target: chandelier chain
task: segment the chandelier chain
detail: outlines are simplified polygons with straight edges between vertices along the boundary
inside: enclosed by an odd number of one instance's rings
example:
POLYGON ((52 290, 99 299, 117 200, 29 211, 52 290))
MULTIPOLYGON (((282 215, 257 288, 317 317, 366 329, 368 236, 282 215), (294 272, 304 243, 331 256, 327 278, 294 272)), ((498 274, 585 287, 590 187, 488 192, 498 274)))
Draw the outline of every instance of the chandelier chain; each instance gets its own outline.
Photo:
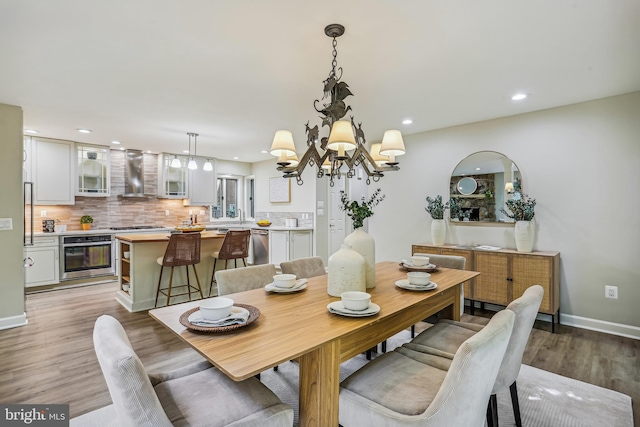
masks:
POLYGON ((332 67, 331 76, 335 77, 336 76, 337 58, 337 41, 335 36, 333 39, 332 46, 333 44, 333 49, 332 56, 333 54, 332 67))

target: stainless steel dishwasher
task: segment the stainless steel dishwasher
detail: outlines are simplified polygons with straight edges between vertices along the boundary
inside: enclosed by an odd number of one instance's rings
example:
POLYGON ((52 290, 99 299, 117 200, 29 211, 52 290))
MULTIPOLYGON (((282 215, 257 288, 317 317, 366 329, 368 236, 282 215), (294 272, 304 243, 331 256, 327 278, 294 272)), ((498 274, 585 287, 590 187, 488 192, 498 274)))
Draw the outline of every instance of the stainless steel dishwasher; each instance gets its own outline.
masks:
POLYGON ((254 265, 267 264, 269 263, 269 231, 265 230, 257 229, 252 229, 251 233, 252 235, 253 263, 254 265))

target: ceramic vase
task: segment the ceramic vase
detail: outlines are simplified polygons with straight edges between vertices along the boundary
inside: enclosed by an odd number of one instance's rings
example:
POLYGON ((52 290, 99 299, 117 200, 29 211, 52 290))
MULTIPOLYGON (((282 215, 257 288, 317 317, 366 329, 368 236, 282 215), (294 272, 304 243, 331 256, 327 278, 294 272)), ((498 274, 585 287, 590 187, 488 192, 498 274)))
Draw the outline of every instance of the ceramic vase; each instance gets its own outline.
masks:
POLYGON ((531 252, 533 247, 534 233, 533 223, 530 221, 516 221, 514 235, 515 233, 515 239, 516 247, 518 252, 531 252))
POLYGON ((446 225, 444 219, 434 219, 431 224, 431 231, 432 241, 434 245, 443 245, 445 240, 446 230, 446 225))
POLYGON ((340 297, 343 292, 352 291, 366 291, 365 259, 348 244, 342 244, 340 249, 330 256, 328 262, 328 286, 327 291, 329 295, 336 297, 340 297))
POLYGON ((346 237, 344 243, 351 246, 351 248, 360 254, 365 259, 366 286, 367 290, 375 287, 375 241, 372 236, 365 232, 362 227, 360 227, 346 237))

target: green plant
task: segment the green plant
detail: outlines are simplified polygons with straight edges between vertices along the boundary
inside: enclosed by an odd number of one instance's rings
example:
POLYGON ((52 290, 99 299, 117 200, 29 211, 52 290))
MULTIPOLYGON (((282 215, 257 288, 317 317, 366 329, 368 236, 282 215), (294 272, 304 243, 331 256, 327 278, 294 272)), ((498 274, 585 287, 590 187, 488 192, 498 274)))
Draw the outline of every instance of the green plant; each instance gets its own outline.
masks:
POLYGON ((490 199, 493 197, 493 192, 490 190, 486 190, 484 194, 485 195, 485 199, 489 200, 490 199))
POLYGON ((500 211, 515 221, 531 221, 535 214, 534 209, 536 204, 536 200, 523 193, 515 192, 513 198, 505 202, 510 212, 508 212, 502 207, 500 211))
POLYGON ((442 196, 438 195, 433 199, 428 196, 426 198, 428 205, 425 209, 431 216, 434 219, 444 219, 444 211, 449 208, 449 201, 443 204, 442 200, 442 196))
POLYGON ((463 215, 460 204, 459 203, 459 199, 455 198, 451 198, 448 202, 450 211, 450 218, 453 219, 462 219, 463 215))
POLYGON ((94 219, 89 215, 84 215, 80 218, 80 222, 83 224, 89 224, 93 223, 94 219))
POLYGON ((380 195, 381 190, 379 187, 371 196, 367 201, 363 195, 360 203, 356 201, 349 201, 348 197, 344 191, 341 191, 341 202, 342 204, 341 209, 346 212, 353 222, 353 228, 356 229, 363 226, 363 221, 367 218, 373 216, 373 212, 372 208, 374 207, 385 198, 385 195, 380 195))

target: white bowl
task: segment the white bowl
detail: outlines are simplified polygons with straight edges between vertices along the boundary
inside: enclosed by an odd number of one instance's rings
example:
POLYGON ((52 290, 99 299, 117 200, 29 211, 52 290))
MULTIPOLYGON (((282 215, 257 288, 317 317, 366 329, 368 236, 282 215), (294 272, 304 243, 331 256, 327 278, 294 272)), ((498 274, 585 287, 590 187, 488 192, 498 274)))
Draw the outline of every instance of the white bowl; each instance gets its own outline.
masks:
POLYGON ((429 284, 430 280, 431 274, 424 272, 408 272, 407 275, 408 280, 410 284, 415 285, 425 285, 429 284))
POLYGON ((129 259, 130 257, 130 253, 131 252, 127 251, 123 253, 123 255, 125 259, 129 259))
POLYGON ((411 259, 412 265, 417 266, 424 266, 428 264, 429 262, 429 257, 421 256, 412 256, 411 259))
POLYGON ((276 287, 283 288, 291 288, 295 286, 296 279, 296 275, 292 274, 278 274, 280 275, 275 275, 273 276, 274 284, 276 287))
POLYGON ((371 296, 367 292, 353 291, 349 291, 341 294, 342 301, 343 305, 346 309, 357 311, 361 311, 369 308, 371 296))
POLYGON ((224 297, 216 297, 210 298, 201 301, 199 307, 201 314, 202 318, 208 320, 217 320, 229 316, 234 302, 232 299, 224 297))

